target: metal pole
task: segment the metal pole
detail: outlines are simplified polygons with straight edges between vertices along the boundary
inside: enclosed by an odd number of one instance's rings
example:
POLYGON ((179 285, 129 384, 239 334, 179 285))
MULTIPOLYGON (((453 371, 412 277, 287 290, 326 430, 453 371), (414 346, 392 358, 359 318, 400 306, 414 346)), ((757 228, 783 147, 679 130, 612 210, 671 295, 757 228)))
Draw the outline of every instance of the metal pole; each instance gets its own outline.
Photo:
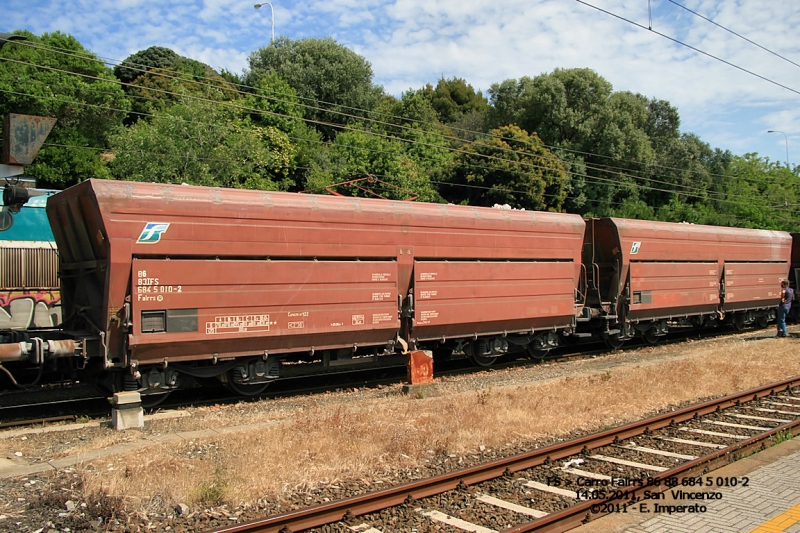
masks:
POLYGON ((271 43, 274 42, 274 9, 271 3, 267 2, 256 4, 254 6, 255 9, 260 9, 262 6, 267 5, 270 7, 271 11, 271 30, 272 28, 271 37, 271 43))
POLYGON ((768 130, 768 133, 779 133, 783 134, 785 138, 786 156, 786 164, 787 168, 789 167, 788 160, 788 138, 786 134, 782 131, 778 130, 768 130))

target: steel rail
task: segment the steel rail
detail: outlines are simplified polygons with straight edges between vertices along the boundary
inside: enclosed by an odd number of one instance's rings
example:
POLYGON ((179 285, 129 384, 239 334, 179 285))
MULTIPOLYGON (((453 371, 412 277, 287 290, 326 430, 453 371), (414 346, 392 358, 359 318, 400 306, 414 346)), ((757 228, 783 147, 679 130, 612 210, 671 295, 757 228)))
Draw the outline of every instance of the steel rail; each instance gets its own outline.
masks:
MULTIPOLYGON (((283 533, 300 531, 339 521, 351 517, 375 512, 398 505, 443 493, 464 485, 472 485, 575 455, 588 450, 605 446, 742 403, 760 398, 800 385, 800 375, 779 382, 741 392, 632 423, 613 429, 475 466, 396 486, 246 523, 210 530, 205 533, 283 533)), ((599 499, 580 504, 508 530, 509 533, 520 533, 524 531, 562 531, 574 527, 585 520, 589 506, 605 501, 599 499)), ((694 463, 703 464, 736 451, 760 437, 755 437, 738 445, 726 448, 709 456, 687 463, 692 468, 698 468, 694 463)), ((677 475, 683 465, 663 473, 658 476, 677 475)), ((775 429, 772 434, 784 428, 800 425, 800 421, 775 429)))
POLYGON ((62 415, 64 416, 59 416, 16 421, 10 422, 4 422, 0 423, 0 429, 5 429, 15 427, 31 425, 42 425, 48 423, 71 420, 73 421, 77 420, 77 415, 62 415))
POLYGON ((641 487, 626 487, 619 492, 625 492, 625 498, 616 498, 612 495, 604 499, 586 501, 525 524, 518 525, 502 531, 501 533, 518 533, 535 532, 559 533, 567 531, 610 513, 602 511, 596 513, 590 512, 594 506, 602 510, 602 504, 617 501, 631 500, 645 491, 662 492, 674 487, 668 487, 664 481, 671 478, 679 479, 695 476, 699 473, 706 473, 734 462, 750 453, 766 449, 766 441, 782 433, 789 433, 800 425, 800 419, 793 421, 736 444, 654 475, 649 478, 652 484, 641 487))

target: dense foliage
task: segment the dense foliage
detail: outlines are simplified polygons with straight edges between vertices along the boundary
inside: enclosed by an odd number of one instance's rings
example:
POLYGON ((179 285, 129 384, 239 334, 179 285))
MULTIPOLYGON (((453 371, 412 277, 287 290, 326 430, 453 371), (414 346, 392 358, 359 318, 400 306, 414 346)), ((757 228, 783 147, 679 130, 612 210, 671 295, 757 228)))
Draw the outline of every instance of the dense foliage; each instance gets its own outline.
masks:
POLYGON ((130 108, 130 103, 110 70, 93 54, 85 50, 77 40, 60 32, 46 33, 39 37, 27 32, 16 32, 27 36, 27 41, 13 41, 0 48, 0 116, 15 113, 54 117, 58 120, 34 163, 26 171, 37 178, 41 186, 61 188, 91 177, 111 177, 101 158, 101 151, 108 147, 109 136, 120 127, 130 108))
POLYGON ((753 154, 739 156, 712 147, 693 134, 681 131, 679 111, 665 100, 617 90, 599 74, 589 69, 565 69, 493 84, 484 95, 462 78, 444 79, 394 98, 374 84, 370 62, 332 39, 280 39, 251 53, 248 70, 239 75, 221 71, 157 45, 133 54, 112 69, 69 35, 22 33, 28 40, 9 43, 0 50, 0 114, 21 113, 55 117, 59 120, 35 163, 26 170, 46 187, 64 187, 90 177, 293 191, 335 192, 345 194, 479 205, 507 204, 515 208, 573 212, 588 216, 613 216, 800 231, 800 166, 792 169, 753 154), (350 186, 337 185, 355 179, 361 180, 350 186))

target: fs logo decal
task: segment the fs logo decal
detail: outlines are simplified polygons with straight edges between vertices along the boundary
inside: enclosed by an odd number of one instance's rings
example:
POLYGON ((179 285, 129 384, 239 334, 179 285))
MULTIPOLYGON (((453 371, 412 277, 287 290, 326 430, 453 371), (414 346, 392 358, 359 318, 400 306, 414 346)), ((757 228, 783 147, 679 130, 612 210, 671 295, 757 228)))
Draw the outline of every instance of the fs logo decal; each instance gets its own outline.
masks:
POLYGON ((630 254, 633 255, 638 254, 640 248, 641 242, 633 242, 631 248, 630 254))
POLYGON ((148 222, 145 226, 135 244, 153 244, 158 243, 161 239, 162 235, 166 232, 170 225, 170 223, 158 223, 148 222))

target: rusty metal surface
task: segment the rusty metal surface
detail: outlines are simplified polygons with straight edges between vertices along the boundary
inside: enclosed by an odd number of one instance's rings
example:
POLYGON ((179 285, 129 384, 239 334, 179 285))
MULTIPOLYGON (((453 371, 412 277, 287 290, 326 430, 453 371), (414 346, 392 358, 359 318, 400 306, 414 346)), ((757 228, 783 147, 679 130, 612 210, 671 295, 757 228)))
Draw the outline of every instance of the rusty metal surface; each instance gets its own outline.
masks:
POLYGON ((535 261, 499 262, 416 261, 414 267, 415 291, 416 301, 413 332, 414 336, 421 339, 529 329, 571 325, 575 315, 574 290, 578 282, 572 261, 539 262, 535 261))
POLYGON ((791 238, 788 233, 779 231, 746 229, 688 224, 684 224, 611 218, 607 220, 617 228, 621 244, 621 252, 627 261, 731 261, 788 262, 791 244, 791 238), (634 250, 634 242, 640 243, 634 250))
POLYGON ((758 306, 777 306, 780 300, 780 281, 788 278, 788 264, 783 262, 769 263, 751 263, 725 262, 724 269, 724 284, 725 288, 724 301, 722 308, 725 311, 730 311, 758 306))
POLYGON ((433 382, 433 360, 432 353, 421 350, 413 350, 408 355, 408 372, 407 379, 409 384, 414 385, 428 384, 433 382))
POLYGON ((32 164, 40 149, 56 122, 55 118, 8 113, 5 118, 3 125, 3 145, 1 162, 4 164, 19 165, 23 166, 32 164))
POLYGON ((632 296, 632 304, 627 316, 631 319, 669 314, 691 314, 712 313, 718 308, 720 301, 720 287, 718 266, 716 262, 682 263, 654 262, 656 263, 630 262, 630 289, 632 296))
POLYGON ((630 304, 627 317, 631 319, 644 319, 678 315, 711 313, 717 308, 726 311, 777 306, 779 298, 779 281, 788 274, 791 255, 792 237, 786 232, 632 220, 611 218, 595 220, 597 240, 604 255, 601 259, 607 273, 618 260, 620 266, 618 274, 619 284, 615 294, 622 297, 629 279, 630 304), (742 290, 728 291, 723 303, 721 289, 726 277, 742 290))
POLYGON ((21 342, 16 343, 12 343, 0 344, 0 362, 19 361, 27 360, 28 358, 27 353, 24 347, 25 343, 21 342))
MULTIPOLYGON (((277 533, 287 527, 291 531, 300 531, 342 520, 348 512, 354 516, 375 512, 400 504, 409 496, 419 499, 455 489, 461 483, 471 485, 499 477, 508 472, 514 473, 537 466, 549 461, 556 461, 589 450, 612 444, 618 439, 622 440, 711 413, 747 400, 763 397, 800 384, 800 376, 706 402, 595 434, 510 457, 389 488, 311 507, 263 519, 213 530, 214 533, 277 533)), ((603 500, 591 500, 523 525, 506 530, 510 532, 535 531, 565 531, 577 525, 585 516, 589 506, 603 500)), ((739 449, 743 445, 735 445, 713 454, 711 461, 739 449)), ((683 470, 689 471, 699 465, 702 459, 683 464, 683 470)), ((682 471, 680 466, 663 474, 677 475, 682 471)), ((800 425, 799 421, 792 424, 800 425)))
MULTIPOLYGON (((495 312, 504 316, 492 325, 500 330, 532 327, 524 321, 537 316, 547 328, 565 323, 565 316, 573 314, 574 289, 579 275, 584 222, 578 215, 498 210, 484 208, 227 189, 89 180, 49 199, 48 212, 65 266, 78 274, 64 287, 64 316, 80 302, 100 311, 91 313, 99 328, 108 334, 111 353, 122 349, 119 326, 126 295, 132 297, 134 324, 140 311, 198 309, 199 331, 152 334, 134 330, 130 340, 141 358, 176 357, 179 343, 191 354, 243 355, 281 348, 298 351, 321 347, 385 343, 398 328, 398 296, 406 297, 417 281, 414 275, 415 261, 448 261, 472 264, 449 281, 452 285, 476 283, 475 301, 493 283, 485 272, 473 277, 471 270, 482 262, 509 261, 508 265, 523 264, 548 293, 516 298, 518 314, 509 313, 510 306, 502 299, 451 310, 446 323, 426 325, 428 336, 452 335, 452 325, 460 322, 473 324, 495 312), (242 318, 269 315, 270 329, 240 331, 220 337, 217 317, 242 318), (138 270, 157 271, 160 285, 173 287, 173 292, 162 294, 162 301, 138 300, 138 270), (288 287, 283 292, 270 282, 272 273, 288 287), (133 268, 134 257, 150 262, 147 268, 133 268), (227 262, 225 268, 214 268, 204 260, 227 262), (289 322, 304 322, 303 328, 289 330, 289 322), (187 292, 174 293, 178 285, 187 292), (547 312, 554 305, 558 313, 547 312)), ((478 331, 475 326, 456 330, 468 335, 478 331)), ((468 289, 462 289, 455 300, 471 297, 468 289)))
POLYGON ((45 341, 48 354, 52 357, 70 357, 76 355, 79 345, 75 340, 69 339, 65 339, 61 340, 51 340, 45 341))
POLYGON ((215 353, 230 352, 235 341, 237 351, 244 351, 278 353, 302 349, 389 343, 399 328, 397 305, 397 264, 391 261, 229 260, 133 259, 133 300, 134 329, 129 341, 134 356, 141 361, 165 356, 160 347, 166 342, 179 343, 172 355, 210 358, 215 353), (191 310, 195 322, 180 321, 173 329, 167 319, 165 332, 145 333, 142 329, 141 314, 160 310, 191 310))

